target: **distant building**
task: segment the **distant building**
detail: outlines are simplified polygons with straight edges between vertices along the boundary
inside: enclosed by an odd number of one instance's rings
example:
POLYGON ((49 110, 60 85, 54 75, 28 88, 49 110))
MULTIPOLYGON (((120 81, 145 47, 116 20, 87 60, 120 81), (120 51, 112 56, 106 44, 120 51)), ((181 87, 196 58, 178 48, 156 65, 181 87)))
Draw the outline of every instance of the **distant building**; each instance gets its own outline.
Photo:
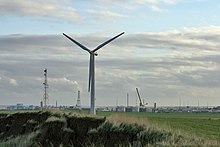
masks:
POLYGON ((34 110, 35 108, 35 106, 33 105, 29 105, 28 108, 30 110, 34 110))
POLYGON ((132 108, 132 112, 139 112, 139 106, 136 106, 132 108))
POLYGON ((139 108, 139 112, 146 112, 147 108, 143 106, 140 106, 139 108))
POLYGON ((7 109, 10 110, 17 110, 17 106, 8 106, 7 109))
POLYGON ((125 112, 125 106, 117 106, 116 111, 119 112, 125 112))
POLYGON ((7 106, 0 106, 0 110, 7 110, 7 106))
POLYGON ((24 108, 23 103, 19 103, 15 106, 17 106, 17 110, 23 110, 24 108))
POLYGON ((132 107, 131 106, 127 106, 125 109, 126 112, 132 112, 132 107))

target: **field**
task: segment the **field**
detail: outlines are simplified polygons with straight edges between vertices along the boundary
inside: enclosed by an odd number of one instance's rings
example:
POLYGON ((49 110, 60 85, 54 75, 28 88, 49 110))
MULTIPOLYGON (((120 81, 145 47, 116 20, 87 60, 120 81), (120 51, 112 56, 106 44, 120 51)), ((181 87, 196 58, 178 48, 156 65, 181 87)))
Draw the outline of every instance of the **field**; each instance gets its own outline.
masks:
POLYGON ((148 124, 152 126, 158 127, 177 132, 184 133, 197 136, 197 137, 201 137, 207 139, 216 140, 220 143, 220 114, 208 113, 141 113, 133 112, 119 113, 113 112, 115 113, 107 112, 100 112, 97 114, 101 115, 108 116, 113 114, 124 115, 128 117, 137 118, 143 123, 144 121, 148 124))
POLYGON ((96 116, 88 115, 88 111, 79 112, 67 110, 69 111, 0 111, 0 146, 37 146, 35 147, 44 146, 120 146, 195 146, 220 146, 220 114, 203 114, 181 113, 147 113, 139 112, 141 113, 133 112, 124 113, 114 112, 98 112, 96 116))

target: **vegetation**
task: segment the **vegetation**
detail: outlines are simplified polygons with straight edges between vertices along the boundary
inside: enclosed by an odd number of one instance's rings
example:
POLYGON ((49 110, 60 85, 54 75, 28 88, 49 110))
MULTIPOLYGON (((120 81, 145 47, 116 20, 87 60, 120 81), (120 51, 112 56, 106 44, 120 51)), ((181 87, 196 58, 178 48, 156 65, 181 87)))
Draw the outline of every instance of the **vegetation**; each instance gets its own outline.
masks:
POLYGON ((7 111, 11 113, 6 112, 0 113, 0 146, 19 146, 23 147, 28 146, 44 147, 55 146, 120 146, 219 146, 219 132, 220 128, 219 124, 220 116, 219 114, 172 114, 138 113, 121 113, 99 112, 97 117, 87 115, 84 113, 79 113, 67 111, 31 111, 15 112, 7 111))
MULTIPOLYGON (((133 118, 137 118, 141 124, 147 124, 152 127, 161 128, 183 134, 188 134, 207 139, 212 140, 216 140, 220 143, 220 114, 218 113, 137 113, 133 112, 131 113, 112 113, 117 116, 114 118, 118 119, 117 117, 124 119, 124 117, 133 118)), ((99 112, 99 115, 109 116, 110 114, 112 118, 112 114, 111 112, 99 112)), ((128 122, 129 120, 125 121, 128 122)))

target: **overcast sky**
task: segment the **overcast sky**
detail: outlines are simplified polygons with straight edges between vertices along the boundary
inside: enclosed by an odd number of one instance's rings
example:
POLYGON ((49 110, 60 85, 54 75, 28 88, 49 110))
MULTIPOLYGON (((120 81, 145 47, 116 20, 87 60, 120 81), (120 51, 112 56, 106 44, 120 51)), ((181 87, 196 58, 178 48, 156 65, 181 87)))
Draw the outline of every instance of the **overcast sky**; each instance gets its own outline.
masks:
POLYGON ((216 106, 220 104, 220 0, 97 0, 21 0, 0 0, 0 105, 7 105, 19 103, 39 105, 43 98, 43 74, 44 68, 48 68, 49 96, 49 104, 54 105, 57 100, 59 105, 75 105, 77 97, 77 90, 81 90, 81 103, 85 106, 89 106, 90 102, 88 90, 88 72, 89 54, 68 40, 61 34, 64 32, 80 42, 90 49, 93 49, 103 42, 124 31, 126 33, 98 51, 98 55, 96 58, 96 104, 100 106, 115 106, 117 100, 119 105, 126 105, 126 94, 129 93, 130 97, 130 105, 136 105, 137 96, 135 88, 138 87, 141 95, 151 107, 155 101, 160 106, 178 106, 181 100, 181 105, 203 105, 216 106))

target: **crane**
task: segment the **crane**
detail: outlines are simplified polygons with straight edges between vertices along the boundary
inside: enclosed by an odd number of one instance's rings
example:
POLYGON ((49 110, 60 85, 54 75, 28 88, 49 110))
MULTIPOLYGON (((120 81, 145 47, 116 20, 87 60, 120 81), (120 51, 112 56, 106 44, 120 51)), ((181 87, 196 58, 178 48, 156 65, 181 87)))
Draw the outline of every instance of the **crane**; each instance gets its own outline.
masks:
POLYGON ((141 98, 137 87, 136 89, 139 100, 140 101, 139 106, 144 106, 148 104, 149 103, 142 103, 141 98))

